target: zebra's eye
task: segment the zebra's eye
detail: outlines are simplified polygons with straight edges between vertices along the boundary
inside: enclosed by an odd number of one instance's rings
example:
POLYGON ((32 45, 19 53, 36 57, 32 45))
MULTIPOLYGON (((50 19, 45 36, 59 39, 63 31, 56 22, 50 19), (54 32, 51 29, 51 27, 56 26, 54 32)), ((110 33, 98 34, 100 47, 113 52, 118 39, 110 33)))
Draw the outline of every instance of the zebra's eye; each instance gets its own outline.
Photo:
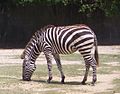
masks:
POLYGON ((28 66, 26 63, 25 66, 28 66))

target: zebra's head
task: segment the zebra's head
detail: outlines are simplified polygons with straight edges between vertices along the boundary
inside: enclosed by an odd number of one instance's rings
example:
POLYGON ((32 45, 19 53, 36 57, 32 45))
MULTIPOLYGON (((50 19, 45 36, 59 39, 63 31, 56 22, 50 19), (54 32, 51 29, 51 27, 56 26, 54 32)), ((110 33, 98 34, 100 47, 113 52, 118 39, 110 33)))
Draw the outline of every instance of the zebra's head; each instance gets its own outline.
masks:
POLYGON ((30 81, 31 79, 31 77, 36 68, 35 63, 29 58, 25 56, 24 60, 23 61, 23 70, 22 77, 24 81, 30 81))
POLYGON ((23 52, 21 56, 21 59, 25 59, 23 61, 23 71, 22 76, 24 78, 22 79, 27 81, 31 80, 31 77, 36 68, 35 63, 35 62, 41 51, 41 40, 42 40, 41 36, 42 36, 40 31, 39 31, 35 32, 35 33, 30 40, 26 46, 24 51, 23 52))

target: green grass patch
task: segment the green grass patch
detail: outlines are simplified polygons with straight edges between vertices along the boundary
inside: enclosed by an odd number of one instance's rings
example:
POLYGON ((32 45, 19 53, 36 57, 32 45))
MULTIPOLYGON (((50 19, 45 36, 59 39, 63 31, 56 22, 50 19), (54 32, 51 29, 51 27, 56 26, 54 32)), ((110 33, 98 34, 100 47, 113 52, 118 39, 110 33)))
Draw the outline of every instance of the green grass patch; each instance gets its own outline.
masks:
POLYGON ((78 61, 83 60, 83 59, 82 55, 75 53, 71 54, 63 55, 60 55, 62 60, 71 61, 78 61))
MULTIPOLYGON (((99 57, 100 63, 107 62, 120 62, 120 55, 104 54, 99 54, 99 57)), ((64 55, 60 55, 62 60, 71 61, 83 61, 83 59, 82 55, 81 55, 77 53, 72 53, 74 54, 64 55)))
MULTIPOLYGON (((77 76, 80 75, 78 76, 83 75, 83 73, 85 69, 84 65, 75 64, 77 65, 72 64, 74 65, 63 65, 63 71, 66 76, 75 77, 73 76, 77 76)), ((47 65, 37 65, 37 68, 34 74, 37 78, 40 78, 40 76, 47 76, 48 74, 48 70, 47 65)), ((52 69, 53 75, 54 77, 54 75, 58 77, 60 76, 60 73, 56 65, 53 65, 52 69)))
POLYGON ((108 91, 110 92, 106 92, 94 93, 95 94, 114 94, 114 92, 108 91))
MULTIPOLYGON (((119 79, 115 79, 113 82, 113 84, 117 85, 114 87, 114 93, 120 93, 120 77, 119 79)), ((119 75, 119 74, 118 73, 118 75, 119 75)))
POLYGON ((13 77, 11 76, 16 77, 20 77, 21 75, 21 71, 19 70, 22 70, 22 66, 19 64, 12 64, 14 65, 10 64, 7 64, 7 66, 4 66, 0 67, 0 75, 5 75, 9 76, 13 77))
POLYGON ((120 62, 120 55, 116 55, 108 54, 100 54, 99 56, 100 62, 120 62))
MULTIPOLYGON (((37 68, 32 77, 32 81, 30 82, 23 81, 21 80, 22 76, 22 64, 6 64, 1 63, 0 70, 0 94, 64 94, 69 93, 67 94, 74 93, 72 94, 76 93, 76 94, 80 92, 81 93, 86 93, 90 91, 78 89, 73 89, 76 87, 81 87, 80 84, 81 78, 78 82, 77 79, 75 83, 75 81, 66 82, 66 84, 61 84, 60 82, 61 76, 60 78, 60 73, 55 63, 52 68, 53 78, 53 79, 51 84, 47 84, 46 81, 48 77, 48 71, 47 64, 41 65, 39 65, 38 63, 37 68), (58 78, 60 79, 54 79, 54 77, 58 78), (32 86, 31 89, 29 86, 32 86), (25 89, 28 88, 29 87, 29 89, 25 89), (37 85, 39 86, 36 86, 37 85)), ((104 55, 100 55, 100 67, 97 72, 99 74, 110 74, 114 71, 120 72, 120 66, 116 65, 112 64, 114 65, 109 64, 109 62, 120 62, 119 57, 120 59, 120 55, 108 55, 102 54, 104 55)), ((84 63, 82 64, 73 64, 63 65, 63 71, 67 79, 68 78, 73 77, 84 76, 85 68, 84 63)), ((70 61, 83 61, 83 59, 81 55, 74 53, 75 54, 67 55, 61 55, 61 59, 69 62, 70 61)), ((112 91, 114 92, 110 92, 104 91, 106 92, 95 93, 98 94, 108 94, 119 93, 120 91, 120 79, 116 79, 112 82, 115 86, 112 91)), ((11 56, 10 58, 14 59, 18 58, 15 56, 12 58, 11 56)), ((90 75, 92 74, 92 70, 91 69, 89 73, 90 75)))

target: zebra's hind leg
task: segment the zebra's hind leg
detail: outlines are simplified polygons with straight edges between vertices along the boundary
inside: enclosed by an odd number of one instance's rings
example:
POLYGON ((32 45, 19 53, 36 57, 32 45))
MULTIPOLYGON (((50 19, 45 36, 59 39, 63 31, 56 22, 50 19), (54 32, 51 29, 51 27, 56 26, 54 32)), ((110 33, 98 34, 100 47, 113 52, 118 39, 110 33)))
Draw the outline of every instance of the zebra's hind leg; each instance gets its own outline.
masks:
MULTIPOLYGON (((89 65, 85 67, 89 68, 85 70, 88 71, 91 65, 92 69, 93 69, 93 76, 92 83, 90 84, 94 85, 97 80, 96 69, 96 62, 93 56, 91 55, 89 55, 89 57, 88 55, 86 59, 86 57, 84 58, 86 63, 88 63, 85 65, 89 65)), ((87 77, 84 77, 83 81, 84 83, 84 79, 87 80, 85 78, 87 77)), ((85 76, 89 74, 87 73, 89 72, 86 72, 87 74, 85 74, 85 76)))
POLYGON ((59 71, 60 71, 61 77, 61 83, 64 84, 65 77, 63 71, 62 72, 62 67, 59 54, 53 54, 55 60, 59 71))
POLYGON ((85 74, 83 80, 81 83, 82 85, 86 85, 85 81, 86 83, 87 79, 90 66, 85 60, 85 63, 86 69, 85 74))
POLYGON ((90 64, 93 70, 93 79, 91 84, 94 86, 96 81, 97 81, 97 80, 96 67, 96 60, 92 57, 90 64))
POLYGON ((51 53, 45 53, 46 61, 47 59, 48 72, 49 77, 47 81, 49 84, 51 82, 52 78, 52 57, 51 53))

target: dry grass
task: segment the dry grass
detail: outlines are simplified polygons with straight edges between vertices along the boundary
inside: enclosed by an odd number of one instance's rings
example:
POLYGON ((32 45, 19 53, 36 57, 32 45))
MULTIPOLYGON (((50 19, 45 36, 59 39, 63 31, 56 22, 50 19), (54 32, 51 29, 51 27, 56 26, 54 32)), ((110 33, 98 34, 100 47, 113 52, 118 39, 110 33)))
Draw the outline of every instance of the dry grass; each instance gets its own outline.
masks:
MULTIPOLYGON (((66 56, 62 55, 63 69, 66 76, 66 84, 61 84, 60 81, 59 71, 58 71, 56 66, 54 63, 53 68, 53 80, 51 84, 46 83, 47 77, 47 68, 45 59, 43 55, 40 56, 37 60, 37 68, 33 76, 32 77, 32 81, 28 82, 24 81, 21 80, 22 61, 19 57, 23 50, 14 50, 16 49, 8 50, 0 50, 0 94, 109 94, 120 93, 120 59, 119 61, 120 55, 120 46, 118 47, 114 46, 116 47, 111 46, 113 47, 99 47, 100 57, 101 65, 102 66, 98 67, 98 80, 96 86, 84 85, 80 85, 80 81, 82 80, 84 73, 84 63, 79 63, 84 61, 79 57, 78 53, 72 55, 66 56), (105 51, 108 50, 110 50, 109 51, 105 51), (109 54, 108 52, 109 52, 111 53, 109 54), (75 61, 73 60, 74 58, 75 60, 75 61), (72 61, 71 59, 72 56, 72 61)), ((91 75, 91 70, 88 79, 88 83, 90 83, 92 78, 91 75)))

